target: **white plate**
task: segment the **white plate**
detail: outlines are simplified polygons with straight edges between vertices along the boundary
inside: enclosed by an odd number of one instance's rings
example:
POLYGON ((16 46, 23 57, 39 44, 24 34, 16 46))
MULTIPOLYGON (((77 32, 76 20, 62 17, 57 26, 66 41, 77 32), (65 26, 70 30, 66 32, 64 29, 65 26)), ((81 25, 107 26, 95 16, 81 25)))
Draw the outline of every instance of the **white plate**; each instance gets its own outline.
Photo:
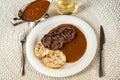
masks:
POLYGON ((59 15, 61 16, 57 16, 47 19, 47 20, 40 23, 31 31, 27 39, 26 47, 26 51, 27 57, 32 66, 38 71, 43 74, 54 77, 64 77, 72 75, 77 73, 81 71, 88 66, 94 57, 96 52, 97 46, 97 39, 95 34, 92 28, 84 21, 76 17, 64 15, 59 15), (79 28, 84 34, 87 40, 87 47, 86 51, 82 57, 83 58, 80 58, 77 62, 70 64, 65 64, 65 66, 59 69, 51 69, 45 66, 40 60, 36 58, 33 51, 35 43, 39 41, 40 41, 44 34, 46 34, 48 31, 57 26, 60 24, 65 24, 63 23, 68 24, 72 24, 79 28))

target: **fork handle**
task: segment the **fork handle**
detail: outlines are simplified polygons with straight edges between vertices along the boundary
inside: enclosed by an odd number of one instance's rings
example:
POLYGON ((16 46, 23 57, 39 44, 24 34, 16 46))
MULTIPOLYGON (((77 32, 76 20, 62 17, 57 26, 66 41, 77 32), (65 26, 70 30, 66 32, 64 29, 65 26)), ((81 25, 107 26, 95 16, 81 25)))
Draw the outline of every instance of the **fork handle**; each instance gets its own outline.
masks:
POLYGON ((25 74, 25 58, 23 48, 24 50, 23 46, 23 42, 21 43, 22 45, 22 50, 21 63, 21 71, 23 77, 25 74))

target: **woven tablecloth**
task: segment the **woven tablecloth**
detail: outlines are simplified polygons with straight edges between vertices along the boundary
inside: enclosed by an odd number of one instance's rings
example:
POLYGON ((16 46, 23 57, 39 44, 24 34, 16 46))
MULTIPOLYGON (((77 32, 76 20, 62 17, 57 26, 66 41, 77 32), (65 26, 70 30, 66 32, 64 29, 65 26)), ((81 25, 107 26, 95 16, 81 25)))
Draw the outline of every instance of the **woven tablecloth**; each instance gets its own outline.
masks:
MULTIPOLYGON (((87 67, 82 71, 75 75, 63 78, 59 78, 49 77, 38 72, 33 68, 27 59, 26 58, 25 71, 25 76, 21 77, 20 69, 21 67, 21 55, 19 37, 20 33, 24 31, 24 29, 26 33, 30 31, 31 29, 28 25, 27 23, 14 27, 10 22, 10 21, 13 17, 17 16, 17 13, 21 7, 27 3, 33 1, 31 0, 0 0, 0 80, 120 80, 120 0, 76 0, 76 4, 80 7, 78 9, 73 15, 83 19, 84 20, 90 24, 95 31, 99 42, 99 35, 100 25, 104 25, 103 26, 105 32, 105 36, 106 42, 104 46, 103 55, 103 64, 105 77, 99 78, 98 73, 99 59, 99 55, 97 51, 96 55, 93 60, 88 67, 87 67)), ((49 13, 51 17, 59 14, 56 13, 56 5, 55 0, 51 5, 51 6, 48 12, 49 13)))

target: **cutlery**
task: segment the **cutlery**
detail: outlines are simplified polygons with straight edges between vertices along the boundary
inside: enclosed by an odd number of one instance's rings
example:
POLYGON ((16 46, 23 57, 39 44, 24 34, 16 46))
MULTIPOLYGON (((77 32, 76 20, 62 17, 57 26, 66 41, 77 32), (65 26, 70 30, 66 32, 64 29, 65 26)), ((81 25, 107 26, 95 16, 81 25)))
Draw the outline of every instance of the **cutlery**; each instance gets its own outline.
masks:
POLYGON ((24 48, 24 44, 26 41, 26 35, 24 34, 20 34, 21 40, 20 40, 22 48, 21 50, 22 54, 21 59, 21 69, 22 77, 25 73, 25 61, 24 48))
POLYGON ((105 42, 105 36, 104 31, 102 26, 100 26, 100 49, 99 56, 100 54, 99 63, 99 77, 102 77, 103 75, 102 60, 102 54, 103 46, 105 42))

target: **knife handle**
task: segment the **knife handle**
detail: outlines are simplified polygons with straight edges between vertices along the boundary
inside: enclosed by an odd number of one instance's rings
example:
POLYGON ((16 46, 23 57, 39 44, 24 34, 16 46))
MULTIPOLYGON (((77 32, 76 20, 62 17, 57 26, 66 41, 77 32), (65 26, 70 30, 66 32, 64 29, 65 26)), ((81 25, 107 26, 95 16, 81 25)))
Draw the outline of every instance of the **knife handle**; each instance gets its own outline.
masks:
POLYGON ((101 48, 100 52, 99 65, 99 77, 102 77, 103 75, 102 62, 102 50, 101 48))

